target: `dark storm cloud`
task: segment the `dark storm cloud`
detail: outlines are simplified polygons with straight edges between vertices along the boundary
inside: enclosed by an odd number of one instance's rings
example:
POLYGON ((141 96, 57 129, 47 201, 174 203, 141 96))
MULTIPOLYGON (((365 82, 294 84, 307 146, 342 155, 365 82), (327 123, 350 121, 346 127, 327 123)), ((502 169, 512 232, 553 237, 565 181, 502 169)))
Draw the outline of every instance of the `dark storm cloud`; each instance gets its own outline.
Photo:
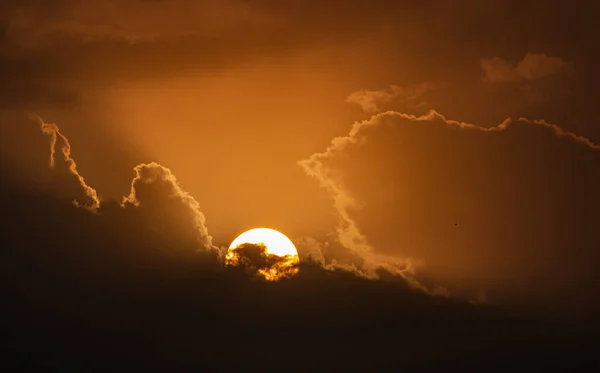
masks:
POLYGON ((74 207, 69 202, 11 187, 3 182, 0 186, 1 213, 6 218, 0 229, 0 286, 5 304, 0 322, 6 338, 3 363, 41 370, 55 370, 65 366, 78 370, 144 368, 148 370, 201 370, 227 367, 236 370, 290 364, 290 351, 305 351, 293 365, 304 369, 352 367, 359 365, 384 370, 392 364, 437 370, 447 365, 447 357, 477 367, 499 362, 496 350, 501 349, 501 361, 517 360, 519 364, 540 357, 548 364, 568 353, 570 368, 584 361, 588 340, 550 324, 537 323, 483 306, 472 306, 413 292, 399 279, 365 280, 345 272, 324 271, 320 266, 306 264, 301 267, 298 276, 274 284, 249 280, 234 271, 223 270, 213 256, 186 250, 186 242, 180 237, 167 240, 147 219, 155 217, 137 208, 124 209, 117 203, 105 203, 97 215, 74 207), (398 357, 399 349, 408 355, 398 357))

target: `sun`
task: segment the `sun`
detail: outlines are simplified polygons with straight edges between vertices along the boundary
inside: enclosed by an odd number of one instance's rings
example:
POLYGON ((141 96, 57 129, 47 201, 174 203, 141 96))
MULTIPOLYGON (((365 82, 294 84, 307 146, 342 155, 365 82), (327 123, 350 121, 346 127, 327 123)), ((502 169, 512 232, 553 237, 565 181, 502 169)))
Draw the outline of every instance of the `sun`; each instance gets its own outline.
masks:
POLYGON ((298 255, 297 249, 289 238, 282 233, 276 230, 268 228, 256 228, 247 231, 238 236, 229 246, 229 250, 234 249, 240 245, 245 243, 252 244, 265 244, 267 251, 267 253, 279 256, 292 255, 298 255))
POLYGON ((226 266, 234 266, 243 265, 250 268, 259 275, 268 280, 276 280, 296 274, 298 271, 299 256, 296 248, 292 241, 282 233, 276 230, 268 228, 256 228, 247 231, 241 234, 230 244, 225 259, 226 266), (253 255, 246 251, 249 245, 260 251, 254 253, 253 255))

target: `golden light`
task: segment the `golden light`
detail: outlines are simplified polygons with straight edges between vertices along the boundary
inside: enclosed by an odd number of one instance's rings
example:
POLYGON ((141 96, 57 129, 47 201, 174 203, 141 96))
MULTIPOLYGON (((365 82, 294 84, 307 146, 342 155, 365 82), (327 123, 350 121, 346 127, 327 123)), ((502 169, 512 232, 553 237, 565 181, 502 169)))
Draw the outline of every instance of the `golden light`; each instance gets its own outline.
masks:
POLYGON ((226 266, 249 265, 255 270, 257 274, 268 280, 278 280, 284 277, 290 277, 298 272, 298 268, 299 258, 297 250, 292 241, 282 233, 276 230, 268 228, 256 228, 247 231, 238 236, 229 246, 225 259, 226 266), (240 250, 247 247, 249 245, 262 250, 263 251, 255 253, 254 258, 247 257, 243 259, 240 250))

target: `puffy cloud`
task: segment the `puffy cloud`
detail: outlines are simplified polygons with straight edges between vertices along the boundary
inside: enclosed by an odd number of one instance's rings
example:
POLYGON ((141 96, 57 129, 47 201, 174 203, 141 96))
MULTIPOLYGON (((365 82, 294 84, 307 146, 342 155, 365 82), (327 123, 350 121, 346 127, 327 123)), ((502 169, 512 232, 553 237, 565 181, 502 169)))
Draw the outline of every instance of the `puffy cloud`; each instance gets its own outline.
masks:
MULTIPOLYGON (((585 188, 592 179, 585 161, 572 159, 575 150, 567 150, 568 144, 579 152, 600 150, 600 145, 585 137, 543 120, 507 119, 494 126, 488 127, 452 120, 433 110, 421 116, 391 111, 380 113, 353 125, 348 135, 334 138, 327 149, 299 162, 300 166, 330 194, 339 218, 337 237, 339 244, 365 260, 357 269, 377 276, 377 267, 400 274, 419 287, 418 276, 455 266, 454 279, 464 276, 482 279, 481 286, 498 286, 486 277, 503 278, 504 259, 493 262, 492 257, 515 257, 512 279, 521 283, 523 289, 531 285, 531 276, 545 276, 556 269, 556 264, 539 259, 524 259, 525 255, 536 257, 535 251, 525 254, 519 239, 530 240, 545 222, 523 221, 530 230, 526 232, 516 224, 534 211, 533 207, 528 211, 517 205, 514 211, 505 210, 512 206, 511 198, 538 204, 545 210, 553 207, 533 201, 550 193, 528 195, 531 186, 539 182, 531 175, 540 173, 539 180, 574 184, 561 186, 573 194, 575 188, 585 188), (569 171, 562 166, 570 162, 582 164, 582 172, 571 181, 554 173, 569 171), (515 228, 511 236, 496 237, 494 242, 489 241, 504 224, 515 228), (548 161, 565 156, 556 171, 549 168, 548 161), (516 177, 531 167, 519 191, 516 177), (464 232, 462 226, 468 219, 472 234, 471 238, 464 232), (415 274, 414 268, 422 258, 425 265, 415 274), (522 158, 512 168, 506 164, 516 157, 522 158), (514 222, 497 222, 501 215, 514 222), (555 141, 556 137, 567 138, 572 141, 555 141), (467 215, 467 209, 479 217, 467 215), (494 184, 495 177, 505 177, 494 184), (543 176, 542 172, 550 172, 551 176, 543 176), (495 184, 498 190, 491 189, 495 184)), ((544 246, 557 245, 540 239, 537 257, 543 257, 544 246)), ((573 205, 564 208, 572 213, 582 205, 573 200, 573 205)), ((590 245, 588 236, 578 238, 579 245, 590 245)), ((587 231, 584 223, 581 227, 569 227, 570 231, 587 231)), ((542 287, 535 287, 537 292, 547 292, 542 287)), ((483 289, 477 289, 481 301, 483 289)))
MULTIPOLYGON (((200 250, 213 252, 222 258, 224 250, 213 245, 212 238, 208 233, 205 216, 201 211, 199 203, 188 193, 181 188, 178 181, 169 168, 163 166, 157 163, 153 162, 146 164, 141 164, 134 167, 134 173, 129 194, 122 199, 121 208, 134 207, 146 211, 148 215, 153 218, 155 228, 159 230, 169 229, 173 232, 177 232, 186 237, 193 237, 200 250)), ((40 122, 42 132, 51 137, 49 166, 53 169, 56 165, 56 148, 59 142, 63 142, 60 150, 68 167, 69 172, 76 177, 84 193, 90 201, 84 204, 76 201, 72 202, 77 206, 86 208, 93 212, 98 212, 101 207, 101 201, 96 190, 87 184, 84 178, 78 171, 76 162, 71 156, 71 146, 69 141, 56 124, 45 122, 41 117, 34 115, 32 116, 40 122)))
POLYGON ((161 211, 174 211, 169 218, 177 222, 183 218, 192 222, 190 226, 197 237, 197 241, 202 249, 221 253, 221 249, 212 244, 212 238, 208 233, 205 216, 201 211, 199 203, 188 193, 181 188, 178 181, 169 168, 163 166, 157 163, 153 162, 146 164, 141 164, 134 167, 135 176, 132 181, 129 195, 123 198, 122 206, 130 205, 151 210, 157 208, 161 211))
POLYGON ((499 57, 487 58, 481 59, 480 65, 485 74, 484 80, 489 83, 496 83, 500 84, 511 83, 517 83, 538 80, 555 75, 572 71, 571 65, 558 57, 550 57, 545 54, 535 53, 527 53, 523 59, 514 66, 508 61, 499 57))
POLYGON ((430 121, 441 119, 447 123, 461 128, 476 129, 483 131, 502 131, 509 125, 509 119, 494 127, 486 128, 462 122, 448 120, 440 114, 432 110, 427 115, 419 116, 394 112, 387 112, 375 115, 369 120, 354 123, 348 135, 334 138, 328 148, 323 153, 316 153, 304 160, 299 161, 299 164, 309 176, 316 178, 319 183, 330 192, 334 200, 334 204, 341 221, 341 227, 339 233, 340 243, 358 253, 363 254, 371 252, 372 248, 367 242, 354 221, 349 217, 349 210, 358 207, 359 203, 344 185, 340 174, 326 165, 326 161, 337 156, 344 151, 347 147, 355 145, 362 140, 364 131, 372 127, 377 127, 382 123, 384 118, 396 116, 400 118, 417 121, 430 121))

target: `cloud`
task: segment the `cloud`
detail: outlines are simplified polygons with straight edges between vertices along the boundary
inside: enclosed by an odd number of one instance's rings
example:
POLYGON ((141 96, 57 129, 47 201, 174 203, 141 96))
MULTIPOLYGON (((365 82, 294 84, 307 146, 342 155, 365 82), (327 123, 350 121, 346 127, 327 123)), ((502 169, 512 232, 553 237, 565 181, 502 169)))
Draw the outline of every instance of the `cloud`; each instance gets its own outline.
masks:
POLYGON ((320 241, 312 237, 301 237, 292 241, 296 247, 298 251, 299 257, 301 261, 312 261, 317 263, 323 266, 325 265, 325 253, 329 244, 326 242, 320 241))
POLYGON ((169 168, 163 166, 157 163, 153 162, 146 164, 141 164, 134 167, 134 171, 135 175, 131 183, 131 188, 128 196, 124 197, 122 203, 124 207, 128 205, 144 208, 154 208, 158 207, 164 211, 164 209, 174 209, 175 212, 173 218, 183 216, 191 219, 193 230, 197 235, 197 240, 202 250, 211 250, 220 253, 222 250, 212 244, 212 238, 208 233, 205 216, 201 211, 199 203, 188 193, 181 188, 178 181, 169 168))
MULTIPOLYGON (((158 219, 157 229, 161 230, 169 228, 186 236, 193 236, 201 251, 211 251, 222 257, 224 253, 223 249, 212 245, 212 237, 209 235, 204 214, 200 211, 200 205, 191 195, 181 188, 178 181, 169 168, 163 166, 157 163, 153 162, 146 164, 141 164, 134 167, 134 175, 129 193, 122 201, 121 208, 133 207, 147 211, 148 215, 158 219)), ((95 213, 103 206, 96 190, 87 184, 84 178, 79 172, 75 161, 71 156, 71 146, 67 137, 61 133, 58 125, 46 122, 40 117, 36 115, 31 116, 40 122, 42 132, 51 138, 49 167, 54 168, 56 164, 56 148, 60 139, 63 144, 60 149, 70 173, 75 175, 84 193, 90 201, 84 204, 74 201, 75 206, 85 208, 95 213)))
MULTIPOLYGON (((487 127, 449 119, 432 109, 426 115, 418 116, 392 111, 385 112, 374 115, 368 120, 357 122, 353 125, 348 135, 334 138, 326 150, 298 162, 308 176, 313 177, 328 192, 332 199, 339 218, 337 237, 339 244, 365 260, 359 270, 377 277, 376 268, 382 268, 401 275, 418 287, 423 287, 416 276, 420 257, 409 256, 401 253, 409 251, 414 255, 415 250, 406 250, 395 241, 387 241, 387 252, 396 251, 393 255, 383 254, 380 249, 372 244, 361 228, 365 221, 359 221, 356 217, 363 209, 368 202, 359 198, 355 191, 364 189, 366 184, 373 183, 374 193, 381 194, 386 185, 362 174, 349 182, 346 170, 356 170, 364 161, 350 155, 365 147, 372 137, 383 128, 411 124, 422 126, 432 123, 437 125, 428 130, 422 129, 431 136, 431 140, 424 139, 422 134, 416 136, 414 141, 410 136, 404 140, 411 144, 437 142, 433 139, 439 129, 438 124, 450 128, 458 129, 467 133, 502 133, 514 126, 520 128, 528 127, 546 129, 558 137, 565 137, 589 150, 600 150, 600 145, 585 137, 543 120, 532 120, 525 118, 512 119, 508 118, 495 126, 487 127), (347 159, 346 169, 340 166, 341 159, 347 159)), ((383 145, 378 142, 372 149, 376 149, 380 156, 365 169, 386 169, 386 163, 391 168, 401 166, 392 166, 394 159, 384 159, 383 155, 396 158, 401 157, 395 153, 388 153, 400 148, 400 144, 383 145)), ((401 228, 396 226, 391 222, 382 221, 369 214, 372 224, 379 224, 387 228, 387 234, 393 238, 401 228)), ((392 141, 389 136, 383 135, 380 141, 392 141)), ((452 153, 438 156, 454 159, 452 153)), ((443 251, 443 241, 438 241, 439 251, 443 251)), ((433 180, 440 181, 441 176, 432 175, 433 180)), ((465 133, 463 143, 470 138, 465 133)), ((433 154, 437 154, 438 149, 430 149, 433 154)), ((403 167, 408 167, 409 162, 407 158, 403 167)), ((469 177, 485 177, 476 174, 469 177)), ((401 203, 395 207, 403 209, 401 203)), ((423 269, 427 271, 427 260, 423 269)), ((446 290, 438 289, 442 294, 446 290)), ((465 198, 458 195, 454 198, 465 198)), ((455 153, 460 151, 453 148, 455 153)), ((471 150, 473 145, 468 145, 471 150)))
POLYGON ((40 122, 42 132, 46 135, 50 137, 51 141, 50 146, 50 156, 49 165, 51 168, 55 167, 56 148, 59 140, 63 143, 60 149, 63 156, 64 160, 69 166, 69 170, 77 179, 84 193, 90 201, 82 205, 74 199, 73 203, 77 206, 84 207, 96 212, 100 205, 100 200, 95 189, 88 185, 83 177, 78 171, 76 162, 71 156, 71 146, 66 136, 61 133, 58 126, 52 123, 46 123, 41 117, 34 115, 33 117, 40 122))
POLYGON ((550 57, 545 54, 535 53, 527 53, 524 57, 515 67, 508 61, 499 57, 485 58, 480 60, 480 66, 484 72, 484 80, 489 83, 496 84, 518 83, 539 80, 548 77, 571 71, 572 67, 566 62, 558 57, 550 57))
POLYGON ((5 15, 7 34, 15 41, 24 46, 35 47, 45 47, 62 38, 84 42, 100 41, 104 39, 122 40, 130 43, 161 40, 191 36, 213 37, 220 34, 225 34, 234 30, 262 25, 267 21, 263 14, 256 10, 252 2, 236 0, 218 0, 196 1, 190 0, 156 1, 130 0, 119 1, 113 0, 106 1, 94 0, 85 2, 68 0, 57 2, 50 7, 39 4, 34 5, 26 3, 8 10, 5 15))
POLYGON ((227 267, 233 268, 243 271, 247 276, 263 278, 268 281, 276 281, 296 275, 298 272, 299 259, 297 255, 290 255, 280 256, 267 253, 267 247, 263 244, 244 243, 227 252, 225 263, 227 267))
MULTIPOLYGON (((498 357, 488 352, 508 335, 517 335, 526 357, 532 355, 531 346, 537 346, 541 358, 555 345, 547 339, 535 336, 532 323, 493 313, 491 309, 430 297, 408 290, 402 282, 365 280, 343 272, 324 271, 320 267, 304 265, 295 277, 273 284, 248 280, 246 276, 236 276, 236 270, 201 270, 195 253, 187 253, 156 241, 156 235, 141 222, 142 210, 117 208, 115 214, 92 214, 48 197, 18 189, 9 192, 0 183, 2 205, 6 223, 1 226, 0 274, 4 300, 3 331, 8 337, 7 355, 16 356, 12 362, 39 370, 56 370, 65 365, 86 371, 90 366, 107 368, 151 366, 155 369, 168 370, 175 366, 203 370, 216 364, 237 370, 250 366, 258 368, 289 361, 289 350, 302 351, 308 339, 318 354, 309 353, 298 361, 302 368, 353 366, 385 367, 397 362, 397 348, 405 352, 402 363, 417 366, 426 362, 431 369, 433 357, 441 357, 434 368, 443 367, 448 355, 470 364, 475 353, 480 361, 487 357, 491 363, 498 357), (20 359, 18 352, 25 348, 30 356, 41 356, 45 359, 20 359), (209 341, 206 348, 197 348, 198 335, 209 341), (348 350, 355 351, 356 359, 339 359, 348 350), (94 337, 94 343, 81 343, 81 335, 94 337), (267 360, 255 358, 265 353, 265 346, 270 346, 267 360), (389 337, 403 336, 391 347, 389 337), (98 355, 99 345, 107 347, 98 355), (485 335, 476 332, 487 327, 485 335), (151 248, 157 249, 152 261, 151 248)), ((548 334, 557 334, 556 328, 542 328, 548 334)), ((509 346, 512 355, 519 350, 514 343, 509 346)))
MULTIPOLYGON (((289 277, 297 272, 298 257, 286 258, 266 257, 253 247, 248 247, 225 258, 226 248, 213 245, 200 205, 190 194, 183 190, 175 176, 169 168, 154 162, 141 164, 134 167, 134 174, 128 195, 124 197, 118 207, 114 207, 112 202, 101 203, 96 190, 87 185, 77 169, 75 161, 71 157, 71 148, 67 137, 62 134, 57 124, 48 124, 39 117, 35 117, 42 123, 42 132, 51 137, 50 156, 50 167, 55 168, 56 148, 59 138, 65 145, 60 149, 69 165, 69 171, 77 177, 83 190, 93 203, 89 205, 82 205, 75 201, 77 207, 85 207, 93 212, 116 217, 130 209, 137 211, 142 214, 144 223, 153 231, 162 233, 157 237, 166 245, 177 247, 187 247, 187 242, 195 242, 200 252, 213 252, 218 259, 233 267, 241 267, 268 280, 276 280, 289 277)), ((355 226, 350 226, 339 236, 341 243, 347 247, 364 246, 357 251, 359 264, 336 258, 325 259, 325 253, 330 244, 307 236, 298 240, 303 262, 317 264, 328 271, 342 271, 352 273, 360 277, 372 279, 377 278, 382 270, 391 274, 403 277, 413 287, 432 294, 447 294, 441 288, 430 290, 411 277, 417 262, 413 260, 402 260, 368 251, 366 241, 355 226)))
POLYGON ((346 102, 351 103, 358 104, 365 112, 374 113, 382 111, 383 107, 392 103, 400 103, 408 105, 415 109, 425 105, 424 96, 429 92, 439 87, 432 83, 427 82, 419 84, 404 87, 393 85, 387 89, 381 90, 367 90, 365 89, 354 92, 347 97, 346 102))

